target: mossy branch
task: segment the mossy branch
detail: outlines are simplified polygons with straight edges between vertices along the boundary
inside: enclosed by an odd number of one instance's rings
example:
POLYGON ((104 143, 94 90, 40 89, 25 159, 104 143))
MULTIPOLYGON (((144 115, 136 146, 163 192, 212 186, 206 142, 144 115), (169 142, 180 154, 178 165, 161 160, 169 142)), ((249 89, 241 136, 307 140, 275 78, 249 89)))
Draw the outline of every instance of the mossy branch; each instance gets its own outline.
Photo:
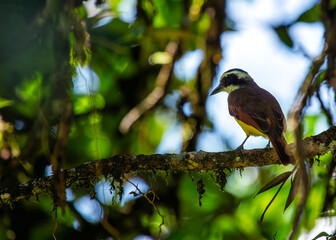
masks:
MULTIPOLYGON (((156 171, 160 170, 167 171, 193 171, 197 172, 208 171, 215 171, 234 168, 239 168, 263 166, 280 163, 274 149, 269 150, 263 149, 254 149, 252 150, 245 150, 244 154, 239 151, 231 151, 214 153, 201 151, 176 154, 129 155, 116 155, 106 159, 97 160, 83 164, 77 167, 69 169, 63 171, 64 175, 66 188, 86 190, 92 191, 95 183, 99 181, 102 177, 112 177, 115 181, 123 182, 125 174, 135 174, 144 171, 156 171)), ((50 176, 32 180, 23 184, 19 184, 11 188, 0 189, 0 207, 6 205, 11 205, 17 201, 23 199, 37 198, 41 194, 46 194, 53 198, 55 191, 53 178, 50 176)), ((336 127, 334 126, 316 136, 308 137, 303 140, 303 146, 305 150, 305 157, 310 158, 323 155, 336 149, 336 127)), ((290 144, 290 149, 295 149, 295 144, 290 144)))

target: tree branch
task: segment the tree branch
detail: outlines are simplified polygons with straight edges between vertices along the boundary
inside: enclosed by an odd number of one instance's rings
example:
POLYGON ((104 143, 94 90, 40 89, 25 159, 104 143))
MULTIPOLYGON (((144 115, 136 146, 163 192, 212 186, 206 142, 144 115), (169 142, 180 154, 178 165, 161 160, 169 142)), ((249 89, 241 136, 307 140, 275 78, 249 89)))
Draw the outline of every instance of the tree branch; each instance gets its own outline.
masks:
MULTIPOLYGON (((77 167, 69 169, 63 171, 66 188, 94 191, 94 185, 103 177, 111 178, 115 181, 122 183, 126 174, 134 174, 144 171, 155 171, 159 170, 168 171, 193 171, 197 172, 210 171, 218 171, 233 168, 238 168, 263 166, 280 163, 274 149, 269 150, 263 149, 245 150, 244 155, 238 150, 214 153, 201 151, 176 154, 131 155, 116 155, 106 159, 97 160, 83 164, 77 167), (97 176, 99 172, 104 176, 97 176)), ((0 207, 6 205, 11 205, 15 202, 22 199, 29 199, 32 197, 37 197, 41 194, 46 194, 52 197, 55 190, 52 177, 48 176, 43 178, 35 179, 25 183, 17 185, 12 188, 8 188, 0 189, 0 207)), ((308 137, 302 141, 305 157, 310 158, 317 155, 320 156, 336 149, 336 127, 334 126, 316 136, 308 137)), ((294 143, 289 146, 291 150, 296 148, 294 143)))
POLYGON ((164 96, 166 87, 172 71, 174 64, 174 60, 179 44, 175 42, 169 42, 164 52, 168 53, 172 60, 168 63, 163 65, 156 79, 156 86, 152 92, 142 101, 136 106, 127 113, 122 120, 119 126, 120 133, 127 133, 131 127, 134 123, 136 121, 147 111, 154 107, 159 101, 164 96))

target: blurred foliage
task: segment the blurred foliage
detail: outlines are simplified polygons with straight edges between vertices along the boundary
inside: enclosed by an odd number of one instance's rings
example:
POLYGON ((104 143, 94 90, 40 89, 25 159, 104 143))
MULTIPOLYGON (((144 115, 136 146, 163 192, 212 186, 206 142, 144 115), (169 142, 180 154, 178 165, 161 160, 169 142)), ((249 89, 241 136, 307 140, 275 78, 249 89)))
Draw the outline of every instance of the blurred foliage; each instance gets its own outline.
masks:
MULTIPOLYGON (((0 79, 0 188, 7 187, 49 174, 52 154, 60 138, 60 123, 66 108, 71 107, 72 114, 64 121, 71 130, 64 143, 64 154, 59 154, 61 168, 70 168, 92 160, 106 158, 115 154, 150 154, 156 152, 163 136, 172 128, 179 128, 182 132, 179 137, 170 141, 183 143, 178 150, 187 151, 195 150, 201 132, 211 130, 211 123, 206 117, 205 102, 221 55, 220 36, 223 31, 234 30, 235 22, 226 18, 224 1, 181 0, 97 1, 90 7, 84 7, 82 1, 36 0, 0 1, 0 79), (187 53, 197 49, 202 51, 203 59, 193 79, 179 79, 167 66, 182 58, 187 53), (147 98, 151 107, 146 108, 138 119, 126 119, 134 123, 121 133, 120 124, 128 113, 139 111, 138 104, 147 98), (134 18, 121 10, 123 5, 131 6, 134 2, 134 18), (177 45, 176 52, 171 53, 167 50, 171 42, 177 45), (162 95, 154 95, 156 88, 162 91, 162 95)), ((284 167, 271 166, 234 172, 227 179, 228 183, 223 192, 215 182, 213 173, 168 173, 154 172, 138 174, 158 196, 155 202, 159 212, 165 216, 165 223, 162 228, 161 239, 285 239, 291 231, 291 225, 297 200, 283 213, 290 186, 287 182, 266 215, 262 226, 258 221, 264 209, 277 190, 272 189, 253 198, 259 188, 284 171, 284 167), (205 191, 199 207, 197 183, 201 179, 205 186, 205 191)), ((111 187, 106 190, 97 187, 97 195, 103 191, 103 200, 91 193, 92 200, 82 191, 68 192, 65 216, 58 209, 56 239, 133 239, 141 235, 157 237, 161 220, 160 216, 145 198, 139 197, 124 203, 117 197, 117 190, 111 187), (80 198, 87 199, 87 206, 76 207, 80 198), (92 216, 99 216, 97 221, 85 217, 85 212, 92 216)), ((42 196, 34 202, 20 202, 9 208, 0 208, 0 239, 51 239, 55 225, 55 214, 52 210, 53 200, 42 196)), ((320 158, 318 163, 310 169, 311 186, 310 193, 302 219, 302 230, 311 230, 322 215, 334 216, 335 198, 335 183, 332 179, 336 157, 330 154, 320 158)), ((303 13, 293 22, 274 27, 281 41, 291 48, 295 45, 287 29, 298 22, 313 23, 319 21, 322 14, 318 4, 303 13)), ((305 137, 316 133, 316 121, 325 117, 326 111, 321 110, 321 114, 304 117, 305 137)), ((318 77, 316 87, 320 87, 324 79, 318 77)), ((124 196, 133 190, 125 190, 124 196)))

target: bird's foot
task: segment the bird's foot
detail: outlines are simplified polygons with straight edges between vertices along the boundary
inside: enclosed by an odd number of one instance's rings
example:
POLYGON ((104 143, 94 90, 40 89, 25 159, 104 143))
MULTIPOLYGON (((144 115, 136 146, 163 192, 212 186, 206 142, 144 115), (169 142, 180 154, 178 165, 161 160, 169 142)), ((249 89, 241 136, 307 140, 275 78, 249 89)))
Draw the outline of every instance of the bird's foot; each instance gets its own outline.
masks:
POLYGON ((270 140, 267 145, 265 147, 266 150, 271 150, 270 144, 270 140))
POLYGON ((244 144, 241 145, 234 150, 236 151, 240 151, 243 155, 245 152, 243 145, 244 144))

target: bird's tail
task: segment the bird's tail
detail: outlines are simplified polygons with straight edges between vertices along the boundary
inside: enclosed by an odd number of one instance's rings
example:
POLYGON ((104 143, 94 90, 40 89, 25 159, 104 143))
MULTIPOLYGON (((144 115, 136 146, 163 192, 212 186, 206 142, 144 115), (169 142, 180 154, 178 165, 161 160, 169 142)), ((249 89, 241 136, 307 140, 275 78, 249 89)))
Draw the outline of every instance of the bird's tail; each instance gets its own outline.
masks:
POLYGON ((279 158, 283 165, 294 164, 296 163, 294 158, 292 154, 289 149, 288 145, 283 135, 280 136, 282 137, 277 136, 275 137, 271 137, 270 135, 270 140, 279 158))

